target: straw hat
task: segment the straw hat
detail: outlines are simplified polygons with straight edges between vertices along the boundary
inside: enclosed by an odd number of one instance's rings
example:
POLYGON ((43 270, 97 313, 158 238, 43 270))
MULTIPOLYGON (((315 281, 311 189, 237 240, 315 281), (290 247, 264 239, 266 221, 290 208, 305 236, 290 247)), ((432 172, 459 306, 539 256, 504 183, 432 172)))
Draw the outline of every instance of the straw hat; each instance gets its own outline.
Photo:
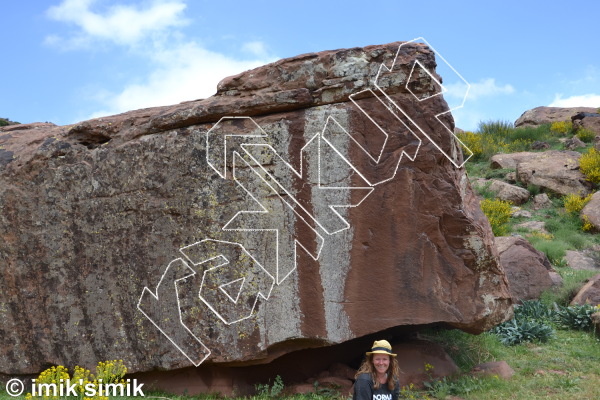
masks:
POLYGON ((380 341, 375 341, 372 347, 370 352, 366 352, 367 357, 368 356, 372 354, 386 354, 394 357, 397 355, 392 353, 392 348, 389 342, 385 340, 378 340, 380 341))

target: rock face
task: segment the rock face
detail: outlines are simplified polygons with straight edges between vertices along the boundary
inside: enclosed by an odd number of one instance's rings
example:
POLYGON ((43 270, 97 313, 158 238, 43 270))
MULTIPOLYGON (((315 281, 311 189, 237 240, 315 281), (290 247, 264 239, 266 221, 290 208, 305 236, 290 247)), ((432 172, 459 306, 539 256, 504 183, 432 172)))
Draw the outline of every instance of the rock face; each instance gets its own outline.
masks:
POLYGON ((585 178, 579 169, 579 163, 580 153, 572 151, 545 151, 547 152, 537 153, 517 163, 517 177, 519 181, 527 185, 532 184, 559 194, 565 195, 570 193, 586 195, 590 193, 592 185, 585 178))
POLYGON ((514 126, 516 127, 535 126, 560 121, 571 120, 571 117, 579 113, 596 113, 597 109, 590 107, 575 107, 571 108, 549 107, 542 106, 526 111, 515 121, 514 126))
POLYGON ((425 44, 393 44, 307 54, 283 60, 222 80, 214 97, 172 106, 139 110, 68 126, 37 124, 0 128, 0 145, 4 155, 0 164, 0 338, 0 374, 36 374, 50 364, 92 366, 105 359, 123 359, 130 371, 171 370, 201 364, 202 372, 210 375, 210 368, 264 364, 293 351, 339 343, 391 329, 417 330, 424 325, 437 324, 479 333, 511 316, 511 300, 503 270, 498 264, 492 233, 462 170, 449 161, 462 162, 452 137, 453 121, 449 114, 435 119, 448 108, 431 76, 435 76, 435 55, 425 44), (437 147, 398 111, 399 107, 426 132, 437 147), (383 62, 393 70, 382 74, 374 87, 374 78, 383 62))
POLYGON ((404 343, 393 346, 393 352, 398 355, 398 363, 401 371, 400 380, 402 385, 409 385, 412 383, 418 387, 422 387, 422 382, 449 377, 457 374, 461 371, 456 364, 439 344, 424 340, 409 340, 404 343), (426 363, 431 366, 428 371, 425 367, 426 363))
POLYGON ((541 153, 529 152, 515 152, 517 153, 502 154, 504 153, 497 154, 491 157, 490 161, 492 169, 512 168, 516 168, 518 163, 525 160, 530 158, 541 153))
POLYGON ((571 117, 572 122, 575 129, 584 128, 596 133, 596 135, 600 135, 600 115, 597 111, 592 113, 588 112, 582 112, 575 115, 571 117))
POLYGON ((552 267, 544 253, 537 250, 526 240, 520 237, 514 237, 496 237, 495 242, 497 246, 501 264, 505 270, 509 281, 509 287, 515 301, 519 301, 530 300, 539 298, 542 292, 557 284, 561 284, 558 273, 552 267))
POLYGON ((585 252, 569 250, 567 250, 564 258, 568 266, 576 270, 600 270, 600 255, 596 254, 596 258, 585 252))
POLYGON ((598 274, 589 279, 587 283, 582 287, 574 298, 571 302, 572 305, 577 304, 581 305, 583 304, 600 305, 600 274, 598 274))
POLYGON ((594 227, 595 229, 600 231, 600 190, 592 195, 592 197, 590 200, 582 210, 581 213, 582 218, 585 216, 594 227))

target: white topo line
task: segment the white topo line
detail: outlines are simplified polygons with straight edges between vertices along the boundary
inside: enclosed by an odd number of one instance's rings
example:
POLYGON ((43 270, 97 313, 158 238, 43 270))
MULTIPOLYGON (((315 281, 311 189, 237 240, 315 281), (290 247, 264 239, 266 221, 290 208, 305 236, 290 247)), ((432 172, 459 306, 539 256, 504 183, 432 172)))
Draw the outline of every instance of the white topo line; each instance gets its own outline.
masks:
MULTIPOLYGON (((327 237, 350 228, 350 223, 338 212, 338 208, 358 207, 373 191, 374 187, 395 177, 404 156, 413 162, 420 149, 422 142, 416 131, 428 139, 455 167, 460 168, 473 154, 439 117, 464 106, 470 85, 423 37, 400 44, 390 68, 381 63, 372 83, 374 89, 367 89, 353 94, 349 97, 354 106, 380 130, 385 138, 375 157, 368 152, 333 115, 328 116, 322 130, 314 135, 301 150, 299 169, 295 169, 267 141, 268 135, 259 124, 249 116, 237 117, 222 117, 206 134, 206 162, 222 179, 227 179, 227 169, 233 170, 233 181, 260 207, 258 211, 240 210, 221 229, 225 231, 233 231, 275 234, 275 276, 271 275, 240 243, 205 239, 180 249, 195 268, 191 268, 183 259, 173 260, 162 276, 154 292, 145 286, 137 307, 159 330, 181 352, 197 367, 209 356, 210 351, 185 323, 181 314, 178 287, 188 279, 201 279, 198 297, 225 325, 234 324, 250 317, 255 311, 258 299, 268 300, 275 284, 281 285, 297 267, 297 248, 300 247, 315 260, 318 260, 327 237), (401 108, 385 90, 380 80, 383 73, 392 72, 403 46, 422 40, 467 86, 461 103, 455 107, 436 115, 436 119, 465 150, 468 155, 460 164, 426 133, 406 111, 401 108), (390 176, 374 181, 362 173, 362 169, 352 163, 327 135, 328 128, 340 130, 364 153, 377 165, 381 162, 384 149, 392 133, 382 128, 371 115, 360 106, 357 99, 366 91, 396 118, 400 126, 413 135, 417 145, 413 155, 402 151, 393 168, 390 176), (310 212, 281 181, 267 170, 253 153, 253 149, 265 149, 272 153, 276 161, 299 179, 307 179, 302 153, 311 151, 314 139, 317 143, 318 182, 313 192, 337 190, 342 192, 361 191, 358 201, 347 204, 327 204, 328 209, 339 219, 337 227, 330 227, 331 221, 325 222, 314 213, 310 212), (270 210, 244 181, 239 179, 236 166, 241 166, 252 173, 245 178, 252 179, 279 196, 280 200, 293 210, 305 228, 312 230, 317 244, 315 251, 309 251, 308 243, 302 243, 296 238, 293 242, 293 269, 280 272, 279 243, 282 236, 281 228, 248 226, 251 218, 258 219, 276 211, 270 210), (250 283, 246 276, 235 275, 228 281, 219 281, 219 271, 227 275, 236 261, 228 258, 222 253, 214 254, 215 248, 224 246, 224 253, 238 246, 251 260, 251 265, 256 265, 254 276, 254 290, 247 299, 254 300, 250 309, 241 311, 232 318, 223 314, 231 311, 226 307, 217 307, 204 292, 209 291, 214 296, 225 296, 232 307, 244 306, 241 296, 246 296, 250 283), (322 186, 321 162, 322 146, 327 146, 339 157, 341 162, 365 182, 366 186, 351 187, 347 186, 334 187, 322 186), (160 305, 159 291, 165 295, 172 289, 177 299, 178 322, 181 326, 169 330, 180 333, 169 335, 162 321, 156 321, 143 309, 152 302, 160 305), (249 121, 257 134, 242 131, 237 134, 219 135, 219 130, 227 121, 249 121), (170 266, 177 261, 183 266, 183 276, 177 276, 170 266), (247 141, 232 149, 228 147, 230 141, 239 138, 247 141), (189 354, 190 343, 200 347, 199 354, 189 354), (380 92, 391 106, 387 105, 375 91, 380 92), (215 137, 221 138, 222 143, 213 144, 215 137), (191 254, 197 249, 201 254, 191 254), (311 228, 311 222, 319 229, 311 228), (410 122, 405 123, 399 115, 410 122), (244 157, 250 159, 252 163, 247 162, 244 157)), ((422 104, 448 91, 420 61, 415 60, 406 82, 406 90, 422 104), (442 89, 438 92, 420 99, 408 86, 417 69, 424 71, 435 84, 442 89)))

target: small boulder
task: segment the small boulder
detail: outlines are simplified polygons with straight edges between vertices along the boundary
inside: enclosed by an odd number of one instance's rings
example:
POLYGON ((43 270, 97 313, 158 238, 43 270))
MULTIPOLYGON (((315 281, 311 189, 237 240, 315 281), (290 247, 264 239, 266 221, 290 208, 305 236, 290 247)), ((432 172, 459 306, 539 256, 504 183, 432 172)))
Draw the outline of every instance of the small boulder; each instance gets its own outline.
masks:
POLYGON ((532 213, 530 211, 522 209, 523 208, 517 207, 512 207, 511 217, 517 218, 520 217, 526 218, 530 218, 532 217, 532 213))
POLYGON ((522 228, 526 229, 531 232, 537 232, 545 234, 549 234, 549 233, 545 228, 545 223, 542 221, 527 221, 522 223, 515 225, 515 228, 522 228))
POLYGON ((519 162, 539 153, 529 152, 515 152, 517 153, 503 154, 504 153, 497 154, 491 157, 490 161, 490 165, 492 169, 496 169, 515 168, 519 162))
POLYGON ((411 383, 418 387, 422 387, 423 382, 456 374, 460 372, 459 368, 440 345, 429 341, 418 339, 414 339, 391 346, 394 353, 398 354, 398 363, 401 371, 400 378, 402 385, 407 385, 411 383), (426 363, 433 367, 427 372, 425 368, 426 363))
POLYGON ((567 250, 565 256, 565 260, 568 266, 576 270, 600 270, 600 264, 593 258, 587 255, 583 252, 570 250, 567 250))
POLYGON ((581 213, 582 219, 585 215, 588 221, 593 225, 596 230, 600 230, 600 190, 599 192, 594 193, 589 201, 582 210, 581 213))
POLYGON ((547 142, 541 141, 534 141, 531 145, 531 149, 534 150, 545 150, 550 148, 550 146, 547 142))
POLYGON ((504 268, 509 284, 509 288, 514 301, 519 302, 526 300, 530 300, 539 298, 542 292, 550 288, 555 284, 549 272, 555 272, 545 254, 535 249, 528 241, 521 237, 515 236, 495 237, 495 243, 498 251, 500 264, 504 268))
POLYGON ((588 303, 589 304, 596 305, 600 304, 600 274, 597 274, 589 279, 586 284, 582 287, 574 298, 571 302, 571 305, 579 304, 580 305, 588 303))
POLYGON ((471 374, 474 375, 497 376, 498 378, 506 380, 510 379, 515 373, 515 372, 509 365, 506 361, 496 361, 492 362, 489 362, 477 365, 471 370, 471 374))
POLYGON ((357 371, 345 364, 337 362, 331 365, 328 370, 331 376, 352 380, 353 380, 356 372, 357 371))
POLYGON ((539 210, 544 208, 548 208, 552 206, 552 202, 551 201, 546 193, 542 193, 534 196, 533 201, 533 209, 535 210, 539 210))
POLYGON ((510 183, 516 183, 516 173, 514 170, 513 172, 509 172, 505 177, 505 180, 510 183))
POLYGON ((485 187, 496 195, 496 198, 518 205, 525 203, 529 198, 530 194, 529 191, 518 186, 512 185, 497 179, 493 179, 489 181, 485 180, 477 180, 476 185, 485 187))
POLYGON ((572 151, 560 151, 553 150, 540 153, 537 153, 517 163, 516 169, 518 180, 527 185, 532 184, 553 192, 564 195, 569 194, 580 194, 585 195, 589 193, 592 185, 586 179, 579 169, 579 163, 580 153, 572 151))
POLYGON ((576 136, 573 137, 566 140, 564 143, 565 148, 569 150, 574 150, 578 148, 583 148, 587 145, 576 136))

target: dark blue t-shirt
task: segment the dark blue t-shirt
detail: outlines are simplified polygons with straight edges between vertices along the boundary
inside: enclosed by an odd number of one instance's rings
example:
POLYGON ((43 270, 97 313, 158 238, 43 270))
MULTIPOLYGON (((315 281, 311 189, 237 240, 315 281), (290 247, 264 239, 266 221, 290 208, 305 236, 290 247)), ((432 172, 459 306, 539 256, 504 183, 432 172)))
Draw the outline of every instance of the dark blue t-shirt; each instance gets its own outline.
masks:
POLYGON ((363 373, 358 376, 355 382, 353 400, 398 400, 400 388, 399 382, 397 382, 393 391, 390 391, 387 384, 381 384, 377 390, 374 389, 374 383, 369 374, 363 373))

